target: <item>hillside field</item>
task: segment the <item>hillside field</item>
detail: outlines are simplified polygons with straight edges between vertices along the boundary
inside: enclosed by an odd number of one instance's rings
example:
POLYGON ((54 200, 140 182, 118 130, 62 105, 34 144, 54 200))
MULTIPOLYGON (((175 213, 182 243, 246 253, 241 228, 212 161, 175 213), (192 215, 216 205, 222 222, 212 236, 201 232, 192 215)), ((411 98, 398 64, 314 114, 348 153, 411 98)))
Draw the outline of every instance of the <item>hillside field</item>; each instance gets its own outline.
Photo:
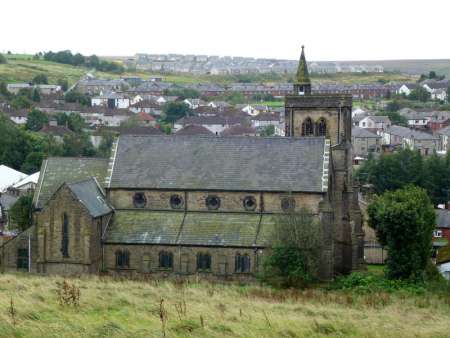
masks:
POLYGON ((429 295, 374 293, 358 295, 342 291, 327 291, 323 289, 294 290, 278 291, 257 285, 217 284, 202 282, 185 283, 153 280, 136 281, 94 277, 84 277, 80 279, 67 279, 68 283, 76 286, 80 289, 79 305, 60 305, 58 294, 63 278, 20 274, 0 274, 0 337, 163 337, 165 332, 166 337, 389 337, 450 337, 450 299, 429 295), (165 331, 162 327, 161 314, 165 324, 165 331))
MULTIPOLYGON (((0 64, 0 80, 7 83, 22 82, 30 82, 34 76, 42 73, 46 74, 51 84, 56 84, 59 79, 68 79, 69 85, 73 84, 89 72, 90 70, 84 67, 79 67, 42 60, 34 60, 32 55, 16 54, 6 55, 8 64, 0 64)), ((163 74, 164 81, 181 84, 186 83, 213 83, 226 84, 244 80, 246 81, 271 83, 276 82, 286 82, 293 79, 294 74, 284 75, 276 75, 266 74, 246 76, 216 75, 169 74, 163 74)), ((320 75, 312 74, 312 79, 317 83, 342 83, 342 84, 391 82, 414 82, 418 76, 407 75, 396 73, 359 74, 349 73, 341 73, 339 74, 332 74, 320 75)), ((120 74, 95 71, 95 76, 99 78, 117 78, 121 76, 138 76, 144 79, 148 79, 152 75, 161 75, 143 71, 132 71, 120 74)))

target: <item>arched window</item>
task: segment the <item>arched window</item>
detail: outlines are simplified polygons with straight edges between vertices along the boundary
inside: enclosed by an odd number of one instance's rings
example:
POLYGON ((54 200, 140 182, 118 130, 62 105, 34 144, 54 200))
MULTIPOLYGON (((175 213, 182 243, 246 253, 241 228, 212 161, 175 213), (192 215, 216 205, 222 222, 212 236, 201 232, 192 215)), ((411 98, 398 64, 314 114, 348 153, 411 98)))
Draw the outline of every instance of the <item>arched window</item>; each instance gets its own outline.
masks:
POLYGON ((172 269, 173 267, 173 254, 172 252, 162 251, 159 254, 159 267, 165 269, 172 269))
POLYGON ((61 250, 63 257, 68 258, 69 256, 69 220, 68 216, 65 212, 63 215, 62 233, 61 250))
POLYGON ((311 118, 308 117, 303 121, 302 126, 302 136, 313 136, 314 134, 314 127, 311 118))
POLYGON ((136 208, 144 208, 146 205, 147 200, 146 199, 145 194, 142 192, 136 192, 133 197, 133 203, 136 208))
POLYGON ((316 135, 319 136, 326 136, 327 131, 326 120, 323 118, 321 118, 317 121, 316 126, 316 135))
POLYGON ((250 271, 250 258, 248 255, 248 254, 241 255, 240 253, 237 253, 235 257, 235 272, 238 273, 249 273, 250 271))
POLYGON ((200 271, 210 271, 211 269, 211 255, 207 253, 198 253, 197 258, 197 270, 200 271))
POLYGON ((115 252, 116 258, 116 268, 129 268, 130 266, 129 261, 130 255, 128 251, 126 250, 118 250, 115 252))
POLYGON ((286 197, 281 199, 281 209, 286 212, 291 211, 293 211, 295 208, 295 199, 291 197, 286 197))

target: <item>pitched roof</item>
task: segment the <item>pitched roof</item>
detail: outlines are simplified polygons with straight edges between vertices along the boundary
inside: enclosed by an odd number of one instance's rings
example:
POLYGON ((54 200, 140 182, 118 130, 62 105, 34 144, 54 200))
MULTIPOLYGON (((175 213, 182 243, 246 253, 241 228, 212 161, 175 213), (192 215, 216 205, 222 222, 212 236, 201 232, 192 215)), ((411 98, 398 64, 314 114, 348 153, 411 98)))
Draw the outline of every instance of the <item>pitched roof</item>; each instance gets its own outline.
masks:
POLYGON ((243 137, 185 136, 174 135, 168 136, 135 136, 128 135, 119 137, 114 168, 111 179, 110 187, 177 189, 185 189, 251 191, 290 191, 323 192, 323 176, 325 139, 320 137, 299 138, 259 137, 243 137))
POLYGON ((38 182, 39 177, 40 173, 38 172, 35 173, 28 176, 22 180, 13 185, 13 188, 19 188, 29 183, 32 183, 37 184, 38 182))
POLYGON ((39 132, 42 133, 43 133, 56 136, 61 136, 61 137, 68 134, 73 134, 73 131, 68 128, 65 126, 58 126, 44 125, 39 132))
POLYGON ((5 190, 12 185, 27 177, 28 175, 24 173, 20 172, 9 167, 4 165, 0 165, 0 192, 4 191, 5 190))
POLYGON ((250 126, 234 125, 224 130, 221 134, 223 136, 237 136, 252 135, 256 135, 257 132, 256 129, 250 126))
POLYGON ((175 134, 178 135, 213 135, 215 134, 208 129, 207 128, 200 125, 188 125, 178 130, 175 134))
POLYGON ((67 183, 68 187, 79 201, 83 204, 88 211, 90 215, 94 218, 99 217, 110 213, 114 210, 105 202, 105 195, 96 181, 95 178, 89 178, 84 180, 73 183, 67 183))
POLYGON ((401 126, 395 125, 391 125, 386 131, 386 133, 402 137, 403 138, 413 138, 419 140, 436 140, 440 139, 437 136, 416 130, 401 126))
POLYGON ((36 208, 42 208, 59 187, 64 183, 69 183, 74 182, 92 177, 96 178, 98 182, 102 184, 105 180, 105 177, 107 173, 108 159, 98 158, 85 158, 63 157, 51 157, 43 161, 41 168, 39 180, 34 195, 33 202, 36 208))
POLYGON ((355 127, 357 126, 353 127, 352 128, 352 137, 363 138, 381 138, 381 136, 371 132, 365 128, 355 127))
POLYGON ((450 211, 445 209, 437 209, 436 211, 435 209, 436 217, 436 223, 437 227, 442 228, 450 228, 450 211))
MULTIPOLYGON (((105 241, 109 243, 152 244, 177 244, 203 246, 223 246, 252 247, 256 245, 260 219, 260 215, 247 213, 236 213, 188 212, 185 217, 183 212, 139 211, 133 211, 117 210, 113 219, 106 232, 105 241)), ((262 241, 260 247, 266 242, 262 241)))
POLYGON ((369 117, 369 118, 376 123, 389 123, 390 121, 389 117, 388 116, 384 116, 374 115, 372 116, 369 117))
POLYGON ((121 135, 162 135, 164 134, 161 130, 151 126, 135 126, 129 127, 122 126, 118 127, 101 127, 100 130, 111 131, 115 132, 121 135))

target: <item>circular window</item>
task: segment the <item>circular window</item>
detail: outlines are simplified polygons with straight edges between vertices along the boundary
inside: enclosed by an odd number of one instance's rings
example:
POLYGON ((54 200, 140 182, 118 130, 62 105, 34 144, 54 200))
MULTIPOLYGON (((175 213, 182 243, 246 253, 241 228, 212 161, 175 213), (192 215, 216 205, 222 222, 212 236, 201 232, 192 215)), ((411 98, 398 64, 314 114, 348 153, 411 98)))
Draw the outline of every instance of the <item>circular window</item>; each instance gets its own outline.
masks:
POLYGON ((212 196, 208 196, 206 199, 206 205, 209 210, 215 210, 219 209, 220 205, 220 199, 218 196, 214 196, 214 195, 212 196))
POLYGON ((133 199, 133 203, 136 208, 144 208, 146 205, 146 198, 144 193, 142 192, 138 192, 134 194, 133 199))
POLYGON ((179 209, 183 207, 183 199, 180 195, 174 194, 176 195, 171 195, 170 200, 170 204, 173 209, 179 209))
POLYGON ((295 202, 294 198, 288 197, 287 198, 283 198, 281 201, 281 207, 283 211, 291 211, 295 209, 295 202))
POLYGON ((243 201, 243 205, 245 209, 245 210, 250 211, 254 211, 256 208, 256 199, 252 196, 246 196, 243 201))

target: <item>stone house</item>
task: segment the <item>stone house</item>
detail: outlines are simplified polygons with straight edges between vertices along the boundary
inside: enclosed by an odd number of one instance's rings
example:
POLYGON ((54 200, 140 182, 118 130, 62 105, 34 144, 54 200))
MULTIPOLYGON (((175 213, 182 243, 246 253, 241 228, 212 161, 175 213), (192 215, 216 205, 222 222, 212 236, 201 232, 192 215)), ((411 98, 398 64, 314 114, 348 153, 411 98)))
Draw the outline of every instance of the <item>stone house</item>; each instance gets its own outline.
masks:
POLYGON ((370 153, 375 154, 379 154, 381 150, 381 136, 377 135, 378 134, 373 133, 366 129, 357 127, 352 127, 352 148, 354 157, 360 157, 367 158, 370 153))
POLYGON ((390 127, 391 123, 389 117, 385 116, 371 115, 373 116, 367 116, 360 119, 357 126, 361 128, 367 129, 374 132, 379 132, 386 129, 386 128, 390 127))
POLYGON ((423 155, 431 155, 435 151, 439 150, 439 137, 428 133, 396 125, 392 125, 392 126, 380 133, 381 137, 382 135, 384 145, 388 145, 392 147, 399 147, 405 149, 418 150, 423 155))
POLYGON ((270 251, 274 228, 281 216, 307 207, 319 223, 322 247, 320 255, 318 277, 326 279, 361 268, 363 264, 364 235, 361 216, 351 176, 351 95, 312 95, 303 50, 295 86, 297 94, 286 97, 286 137, 220 137, 205 135, 121 135, 114 144, 110 160, 90 158, 49 158, 44 161, 34 199, 34 226, 2 246, 0 263, 2 271, 26 268, 41 273, 76 274, 101 272, 129 276, 142 274, 150 276, 197 276, 210 279, 252 280, 261 267, 261 259, 270 251))

